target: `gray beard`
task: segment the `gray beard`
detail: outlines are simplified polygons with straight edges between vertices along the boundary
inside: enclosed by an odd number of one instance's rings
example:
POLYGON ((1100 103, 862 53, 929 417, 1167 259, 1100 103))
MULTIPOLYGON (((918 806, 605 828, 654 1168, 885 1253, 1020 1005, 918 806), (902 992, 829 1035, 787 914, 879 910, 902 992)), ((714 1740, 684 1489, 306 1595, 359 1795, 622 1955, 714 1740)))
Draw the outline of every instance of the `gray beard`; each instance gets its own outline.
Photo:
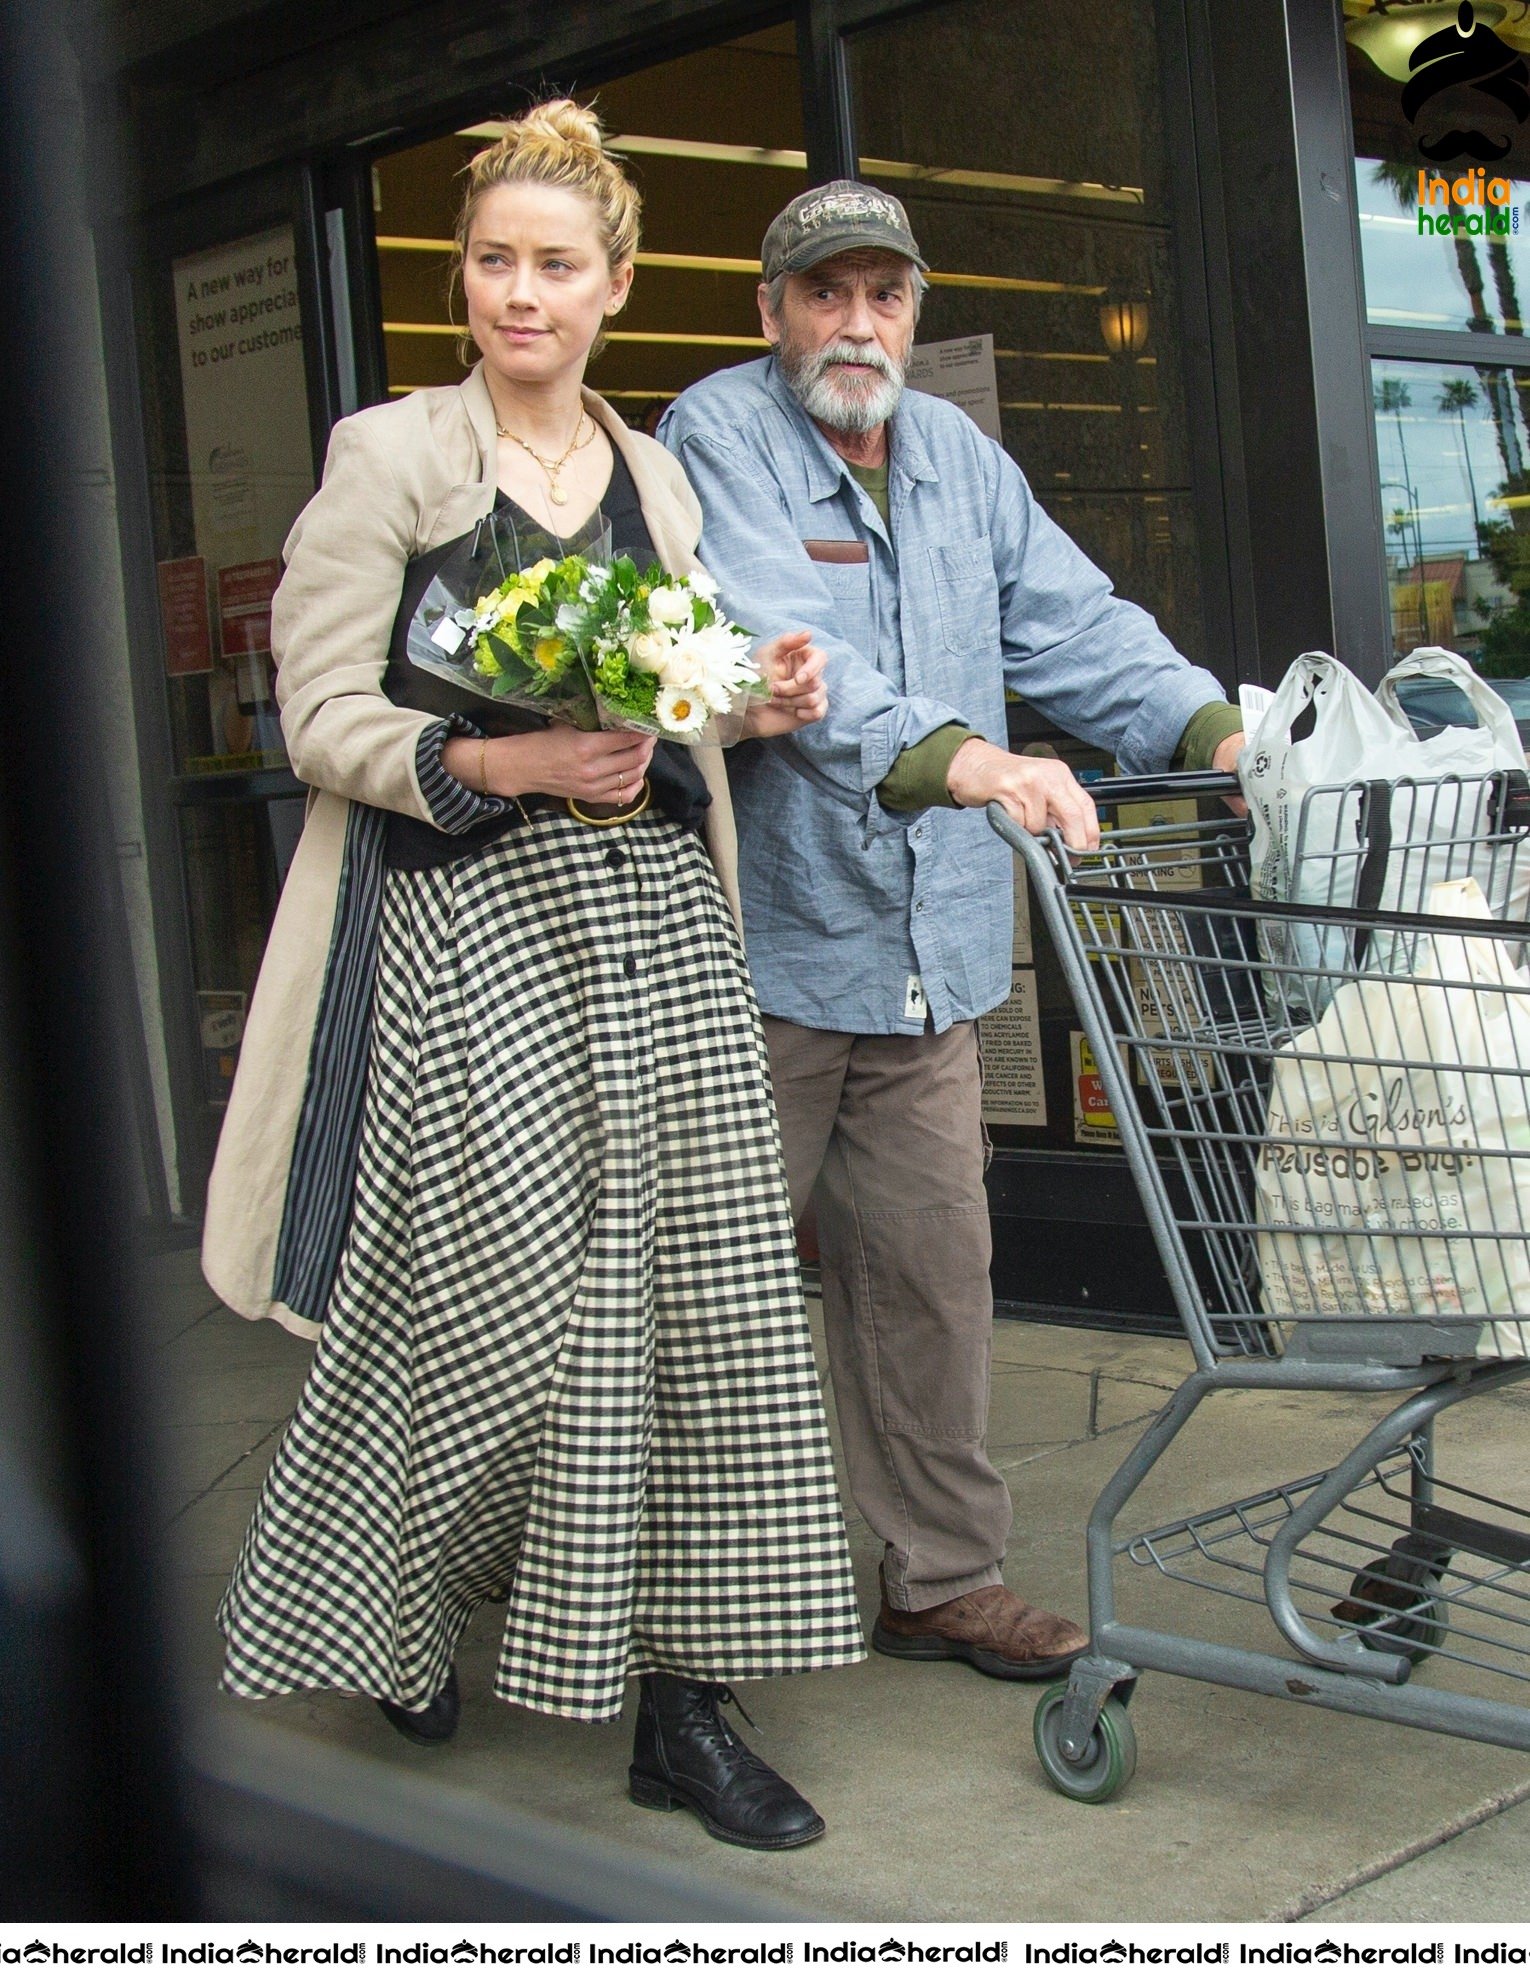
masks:
POLYGON ((782 341, 776 353, 786 384, 811 418, 831 431, 859 435, 871 432, 894 416, 904 388, 904 367, 888 357, 884 350, 838 343, 814 352, 802 352, 782 341), (832 365, 849 361, 872 364, 880 375, 869 382, 846 385, 830 376, 832 365))

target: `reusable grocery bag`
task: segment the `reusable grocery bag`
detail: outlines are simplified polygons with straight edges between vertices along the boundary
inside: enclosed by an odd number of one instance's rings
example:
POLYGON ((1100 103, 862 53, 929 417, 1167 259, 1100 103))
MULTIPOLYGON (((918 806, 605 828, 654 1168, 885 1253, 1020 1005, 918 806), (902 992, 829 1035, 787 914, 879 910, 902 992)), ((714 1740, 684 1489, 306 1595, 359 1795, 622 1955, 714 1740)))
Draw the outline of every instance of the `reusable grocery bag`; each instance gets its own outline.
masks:
MULTIPOLYGON (((1368 976, 1341 985, 1321 1019, 1274 1053, 1266 1137, 1257 1152, 1255 1203, 1264 1309, 1267 1313, 1433 1320, 1488 1315, 1475 1352, 1486 1357, 1520 1357, 1530 1351, 1530 974, 1512 962, 1506 942, 1434 930, 1410 937, 1412 975, 1368 976)), ((1491 920, 1480 884, 1470 877, 1432 887, 1429 915, 1491 920)))
MULTIPOLYGON (((1381 907, 1418 913, 1434 883, 1473 874, 1482 882, 1492 912, 1522 919, 1530 896, 1530 850, 1505 845, 1491 824, 1502 772, 1525 773, 1525 758, 1511 711, 1463 659, 1440 648, 1421 648, 1393 666, 1375 696, 1332 656, 1308 652, 1293 663, 1265 715, 1241 752, 1238 767, 1251 818, 1251 886, 1254 898, 1342 907, 1381 907), (1479 728, 1447 727, 1428 739, 1417 738, 1396 697, 1397 684, 1412 676, 1446 680, 1460 689, 1477 713, 1479 728), (1299 738, 1293 733, 1310 710, 1310 729, 1299 738)), ((1281 1005, 1299 1021, 1319 1016, 1345 973, 1359 966, 1351 932, 1344 927, 1273 918, 1259 927, 1265 961, 1301 972, 1267 986, 1272 1009, 1281 1005)), ((1371 955, 1371 968, 1388 968, 1389 950, 1371 955)))

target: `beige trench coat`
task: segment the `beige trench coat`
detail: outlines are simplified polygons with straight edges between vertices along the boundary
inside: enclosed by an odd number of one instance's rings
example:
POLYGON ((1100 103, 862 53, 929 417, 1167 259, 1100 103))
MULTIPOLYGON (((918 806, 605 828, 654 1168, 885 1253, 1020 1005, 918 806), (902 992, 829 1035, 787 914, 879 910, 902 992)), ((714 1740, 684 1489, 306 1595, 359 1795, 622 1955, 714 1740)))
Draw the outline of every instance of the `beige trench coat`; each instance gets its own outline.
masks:
MULTIPOLYGON (((480 365, 460 387, 425 389, 341 421, 332 434, 323 485, 292 528, 272 617, 278 700, 293 771, 311 790, 305 828, 282 893, 250 1008, 240 1058, 209 1186, 202 1255, 205 1278, 224 1302, 247 1318, 272 1317, 293 1332, 314 1338, 323 1315, 297 1313, 275 1296, 273 1285, 293 1154, 338 902, 351 803, 367 804, 433 822, 418 782, 415 749, 434 717, 390 703, 381 687, 405 564, 410 558, 465 533, 493 505, 496 489, 496 421, 480 365)), ((600 397, 586 392, 585 403, 631 471, 656 554, 674 573, 696 569, 700 508, 678 465, 659 443, 630 431, 600 397)), ((733 817, 721 749, 705 744, 695 751, 712 796, 706 826, 709 849, 736 919, 739 913, 733 817)))

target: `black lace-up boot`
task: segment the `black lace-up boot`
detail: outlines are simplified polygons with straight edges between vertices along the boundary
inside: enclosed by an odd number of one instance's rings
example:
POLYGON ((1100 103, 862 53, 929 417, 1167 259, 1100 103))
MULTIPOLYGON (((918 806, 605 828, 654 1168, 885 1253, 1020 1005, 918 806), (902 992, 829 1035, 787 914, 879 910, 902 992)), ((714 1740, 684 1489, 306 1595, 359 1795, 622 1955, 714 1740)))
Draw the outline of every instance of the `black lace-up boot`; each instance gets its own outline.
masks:
POLYGON ((381 1712, 402 1735, 416 1743, 434 1745, 448 1742, 457 1731, 460 1715, 460 1696, 456 1671, 453 1665, 442 1689, 428 1705, 420 1709, 410 1710, 390 1701, 376 1700, 381 1712))
POLYGON ((782 1850, 810 1842, 824 1833, 825 1823, 808 1802, 745 1745, 719 1710, 727 1702, 743 1710, 727 1685, 691 1681, 661 1673, 642 1676, 633 1759, 629 1774, 631 1799, 640 1806, 664 1810, 689 1807, 713 1837, 732 1844, 763 1850, 782 1850))

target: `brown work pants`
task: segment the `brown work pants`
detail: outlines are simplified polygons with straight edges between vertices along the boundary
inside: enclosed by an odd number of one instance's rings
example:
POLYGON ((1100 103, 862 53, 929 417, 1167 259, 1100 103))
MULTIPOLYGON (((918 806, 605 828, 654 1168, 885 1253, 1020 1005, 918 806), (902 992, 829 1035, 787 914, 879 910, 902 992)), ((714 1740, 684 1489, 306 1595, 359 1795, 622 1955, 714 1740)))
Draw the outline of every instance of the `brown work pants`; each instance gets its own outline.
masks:
POLYGON ((985 1189, 980 1070, 975 1023, 962 1023, 939 1035, 866 1035, 810 1029, 767 1016, 765 1030, 794 1213, 800 1219, 811 1198, 817 1212, 827 1344, 842 1447, 856 1506, 883 1543, 888 1599, 901 1610, 929 1607, 1000 1579, 1011 1514, 1008 1489, 985 1452, 992 1344, 991 1238, 985 1189))

